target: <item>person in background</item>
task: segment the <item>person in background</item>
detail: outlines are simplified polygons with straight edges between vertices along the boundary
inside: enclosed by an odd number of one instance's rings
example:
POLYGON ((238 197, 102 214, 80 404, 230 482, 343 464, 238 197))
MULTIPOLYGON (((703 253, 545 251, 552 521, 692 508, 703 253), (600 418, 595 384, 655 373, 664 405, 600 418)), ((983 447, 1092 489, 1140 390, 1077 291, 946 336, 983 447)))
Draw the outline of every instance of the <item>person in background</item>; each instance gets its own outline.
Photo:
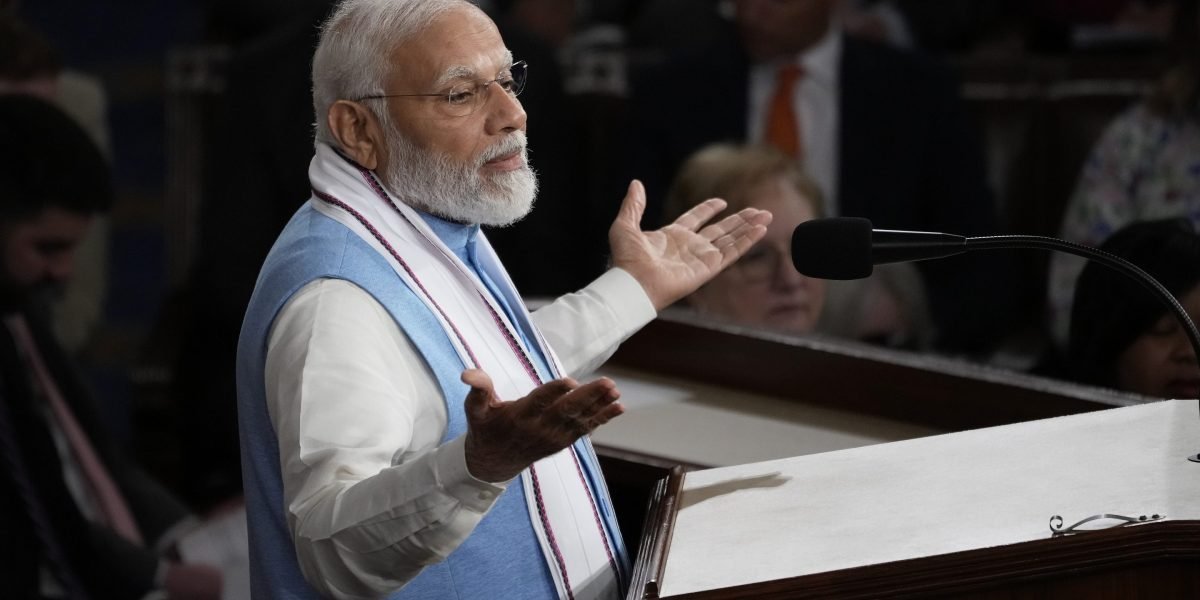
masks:
MULTIPOLYGON (((1070 376, 1079 381, 1159 398, 1200 398, 1200 372, 1195 354, 1182 325, 1161 301, 1136 282, 1096 262, 1089 262, 1079 278, 1070 322, 1067 361, 1070 376)), ((1200 320, 1200 238, 1189 218, 1133 222, 1114 233, 1099 248, 1130 261, 1159 281, 1181 304, 1193 321, 1200 320)))
POLYGON ((728 201, 727 213, 750 207, 771 211, 773 219, 765 237, 738 262, 685 299, 685 304, 702 314, 735 323, 794 333, 817 332, 897 346, 919 347, 931 334, 922 281, 912 265, 880 265, 870 279, 850 281, 827 281, 803 276, 794 269, 791 257, 791 236, 797 224, 824 216, 822 192, 795 159, 768 146, 713 144, 698 151, 684 163, 665 200, 666 217, 674 219, 689 207, 710 197, 720 197, 728 201))
POLYGON ((223 581, 219 571, 206 565, 184 564, 173 554, 176 540, 198 522, 170 495, 131 463, 107 434, 81 380, 47 325, 47 302, 72 276, 74 255, 94 216, 108 209, 113 197, 108 167, 95 145, 71 118, 42 99, 17 94, 0 97, 0 258, 0 505, 0 576, 6 596, 25 598, 61 597, 140 598, 159 590, 169 598, 219 599, 223 581))
MULTIPOLYGON (((1182 216, 1200 225, 1200 13, 1197 0, 1176 0, 1171 45, 1171 64, 1149 96, 1116 118, 1108 127, 1086 161, 1064 214, 1060 238, 1092 247, 1098 245, 1115 231, 1132 222, 1182 216)), ((1066 341, 1075 281, 1084 267, 1084 259, 1057 252, 1051 259, 1048 290, 1049 329, 1060 346, 1066 341)))
POLYGON ((804 276, 797 272, 791 261, 791 234, 796 225, 823 215, 821 193, 795 160, 769 147, 719 144, 703 148, 685 162, 666 197, 665 208, 667 218, 673 220, 698 203, 718 196, 729 202, 725 212, 732 214, 748 206, 769 211, 773 216, 765 237, 731 267, 685 298, 684 302, 699 313, 730 322, 796 333, 812 332, 820 317, 825 299, 825 281, 804 276))
MULTIPOLYGON (((836 0, 781 2, 773 0, 735 0, 730 21, 700 49, 693 49, 636 70, 631 101, 630 174, 645 180, 650 201, 648 219, 662 218, 660 199, 685 158, 711 142, 768 143, 797 158, 821 189, 828 215, 866 217, 878 228, 942 231, 964 235, 984 235, 998 233, 997 210, 986 184, 982 150, 950 72, 928 58, 843 34, 836 16, 836 0)), ((985 354, 997 345, 1015 316, 1010 291, 1011 270, 1003 255, 980 253, 918 263, 936 328, 936 349, 953 353, 985 354)))
MULTIPOLYGON (((81 73, 63 68, 58 51, 38 32, 18 18, 14 10, 0 7, 0 94, 21 93, 36 96, 54 103, 78 122, 108 159, 110 153, 105 96, 99 80, 81 73)), ((100 215, 94 218, 87 234, 80 244, 77 260, 82 266, 66 285, 64 292, 52 305, 52 321, 57 339, 72 353, 80 351, 91 338, 102 316, 104 298, 108 285, 108 222, 106 216, 100 215)))

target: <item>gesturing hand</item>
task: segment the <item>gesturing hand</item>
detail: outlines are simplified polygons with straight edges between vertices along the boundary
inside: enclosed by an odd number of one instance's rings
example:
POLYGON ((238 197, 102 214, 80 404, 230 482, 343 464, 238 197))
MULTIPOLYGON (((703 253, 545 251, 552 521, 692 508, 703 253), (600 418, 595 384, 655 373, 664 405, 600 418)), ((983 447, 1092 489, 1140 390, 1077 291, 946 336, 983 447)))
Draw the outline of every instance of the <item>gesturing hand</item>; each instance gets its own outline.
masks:
POLYGON ((635 180, 631 183, 618 215, 608 233, 614 266, 627 270, 641 285, 657 310, 661 310, 694 291, 736 260, 765 235, 771 216, 769 212, 752 208, 746 208, 715 223, 704 225, 726 207, 726 201, 714 198, 704 201, 682 215, 673 223, 656 231, 646 232, 641 230, 640 223, 646 204, 645 192, 641 183, 635 180))
POLYGON ((462 381, 472 387, 465 401, 465 411, 468 424, 465 446, 467 468, 474 478, 488 482, 507 481, 538 460, 565 448, 625 410, 618 401, 619 393, 611 379, 601 378, 582 385, 569 378, 552 381, 538 387, 522 398, 506 403, 497 397, 490 377, 480 369, 463 371, 462 381))

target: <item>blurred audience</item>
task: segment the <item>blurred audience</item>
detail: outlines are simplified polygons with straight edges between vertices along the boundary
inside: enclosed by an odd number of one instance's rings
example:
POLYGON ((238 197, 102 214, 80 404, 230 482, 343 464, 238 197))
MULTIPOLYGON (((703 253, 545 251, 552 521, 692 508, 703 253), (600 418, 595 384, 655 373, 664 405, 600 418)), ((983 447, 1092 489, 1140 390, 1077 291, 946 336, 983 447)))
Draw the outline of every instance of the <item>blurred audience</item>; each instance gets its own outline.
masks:
MULTIPOLYGON (((768 142, 800 158, 824 195, 828 214, 867 217, 879 228, 937 230, 967 235, 997 233, 996 209, 986 183, 981 149, 952 79, 944 68, 917 55, 842 34, 835 15, 836 0, 781 2, 770 0, 736 0, 732 20, 700 50, 678 54, 635 75, 632 102, 631 175, 644 179, 648 193, 647 222, 652 226, 662 221, 661 198, 669 181, 687 156, 706 144, 719 141, 768 142)), ((984 353, 994 347, 1009 327, 1014 307, 1008 296, 1010 269, 1004 255, 979 253, 919 264, 937 332, 936 347, 947 352, 984 353)))
MULTIPOLYGON (((32 95, 54 102, 82 126, 106 157, 110 156, 105 97, 99 82, 92 77, 63 68, 58 52, 43 36, 11 12, 0 9, 0 94, 21 93, 32 95)), ((78 352, 90 338, 102 317, 104 296, 107 289, 108 225, 106 216, 98 215, 79 246, 77 260, 83 268, 67 283, 63 294, 54 301, 52 323, 58 340, 71 352, 78 352)))
MULTIPOLYGON (((1066 364, 1072 377, 1082 382, 1160 398, 1200 398, 1200 373, 1195 354, 1183 327, 1158 299, 1136 282, 1093 261, 1084 268, 1075 291, 1066 364)), ((1099 248, 1136 264, 1161 283, 1181 304, 1193 320, 1200 320, 1200 239, 1191 220, 1178 218, 1132 223, 1114 233, 1099 248)))
MULTIPOLYGON (((1126 224, 1136 221, 1178 216, 1200 224, 1200 17, 1197 10, 1197 0, 1175 0, 1175 16, 1171 47, 1171 65, 1162 76, 1151 95, 1116 118, 1093 149, 1083 169, 1064 215, 1060 238, 1094 247, 1126 224)), ((1057 254, 1052 258, 1049 285, 1050 328, 1059 342, 1065 341, 1074 284, 1084 265, 1084 260, 1069 255, 1057 254)))
POLYGON ((1016 17, 1018 3, 1011 0, 957 0, 953 1, 907 0, 844 0, 843 5, 843 18, 847 31, 856 35, 906 48, 911 48, 937 53, 969 54, 982 52, 1001 44, 1011 44, 1012 37, 1020 32, 1016 17))
POLYGON ((47 326, 45 299, 72 276, 74 256, 94 216, 107 210, 113 198, 108 166, 85 132, 70 117, 41 99, 25 95, 0 96, 0 188, 5 190, 0 207, 0 316, 0 464, 0 518, 5 532, 0 547, 0 576, 6 593, 14 597, 56 597, 141 598, 158 589, 169 598, 220 598, 222 577, 216 567, 178 562, 175 544, 196 522, 183 506, 129 461, 112 441, 73 366, 47 326))

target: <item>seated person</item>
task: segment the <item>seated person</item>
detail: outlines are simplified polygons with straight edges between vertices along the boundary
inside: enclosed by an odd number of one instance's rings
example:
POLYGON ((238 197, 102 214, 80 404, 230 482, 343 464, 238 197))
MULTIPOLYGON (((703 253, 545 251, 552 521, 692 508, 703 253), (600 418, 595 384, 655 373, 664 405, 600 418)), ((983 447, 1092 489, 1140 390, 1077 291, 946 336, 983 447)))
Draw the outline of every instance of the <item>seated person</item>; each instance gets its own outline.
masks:
POLYGON ((75 254, 95 215, 104 212, 114 198, 107 164, 81 127, 53 105, 31 96, 0 95, 0 199, 0 453, 0 576, 5 598, 143 598, 155 592, 168 598, 220 598, 223 575, 213 566, 180 562, 180 540, 197 524, 186 508, 126 458, 104 427, 91 397, 60 344, 51 333, 46 315, 46 301, 71 277, 75 254))
POLYGON ((731 214, 747 206, 768 210, 774 215, 765 238, 732 268, 725 271, 686 299, 687 305, 701 313, 741 324, 797 333, 816 331, 838 336, 902 346, 926 346, 932 334, 921 277, 911 265, 880 265, 871 278, 855 281, 825 281, 800 275, 792 265, 790 253, 792 232, 798 224, 823 215, 823 198, 817 186, 794 159, 769 147, 714 144, 701 149, 684 163, 665 201, 668 218, 675 218, 691 206, 709 197, 723 197, 729 204, 726 210, 731 214))
MULTIPOLYGON (((1115 231, 1131 222, 1187 216, 1195 224, 1200 225, 1200 11, 1195 0, 1175 0, 1174 5, 1174 22, 1170 45, 1169 66, 1144 100, 1137 103, 1113 120, 1091 151, 1064 213, 1059 237, 1065 240, 1096 247, 1115 231)), ((1066 340, 1072 297, 1076 279, 1084 267, 1084 260, 1073 255, 1057 253, 1051 258, 1048 291, 1051 333, 1060 344, 1066 340)))
MULTIPOLYGON (((1066 363, 1072 377, 1082 382, 1160 398, 1197 398, 1200 394, 1200 371, 1192 348, 1182 326, 1158 299, 1133 280, 1095 262, 1088 262, 1078 280, 1071 319, 1066 363)), ((1146 271, 1178 299, 1193 320, 1200 319, 1200 237, 1187 218, 1135 222, 1119 230, 1107 239, 1100 249, 1124 258, 1146 271)))
MULTIPOLYGON (((106 157, 110 157, 109 135, 105 111, 105 96, 98 80, 82 73, 65 68, 56 49, 42 34, 24 22, 12 11, 0 10, 0 94, 25 94, 42 98, 55 104, 80 124, 106 157)), ((85 347, 102 316, 108 273, 108 224, 106 215, 96 215, 75 256, 79 267, 50 307, 52 324, 58 341, 71 353, 76 353, 85 347)))
POLYGON ((701 149, 683 165, 665 201, 668 219, 673 220, 700 201, 715 197, 724 198, 728 204, 724 214, 734 214, 748 206, 770 211, 773 216, 765 237, 737 262, 686 298, 684 302, 700 313, 737 323, 799 333, 813 331, 821 314, 825 297, 825 281, 800 275, 793 266, 790 253, 792 232, 798 224, 822 216, 822 198, 818 188, 791 157, 766 147, 716 144, 701 149))

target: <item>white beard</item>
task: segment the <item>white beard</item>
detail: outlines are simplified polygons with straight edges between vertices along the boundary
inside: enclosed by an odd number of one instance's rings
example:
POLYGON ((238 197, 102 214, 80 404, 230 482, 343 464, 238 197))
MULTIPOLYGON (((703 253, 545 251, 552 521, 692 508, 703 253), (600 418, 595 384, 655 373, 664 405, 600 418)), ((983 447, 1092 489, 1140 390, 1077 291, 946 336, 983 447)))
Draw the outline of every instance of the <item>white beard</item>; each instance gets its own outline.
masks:
POLYGON ((447 155, 418 148, 392 127, 384 125, 388 131, 389 165, 382 177, 390 192, 414 208, 453 222, 501 227, 513 224, 527 215, 532 208, 538 187, 535 173, 528 164, 525 133, 519 130, 488 149, 472 164, 459 164, 447 155), (521 168, 484 178, 480 170, 486 162, 517 150, 521 152, 524 164, 521 168))

